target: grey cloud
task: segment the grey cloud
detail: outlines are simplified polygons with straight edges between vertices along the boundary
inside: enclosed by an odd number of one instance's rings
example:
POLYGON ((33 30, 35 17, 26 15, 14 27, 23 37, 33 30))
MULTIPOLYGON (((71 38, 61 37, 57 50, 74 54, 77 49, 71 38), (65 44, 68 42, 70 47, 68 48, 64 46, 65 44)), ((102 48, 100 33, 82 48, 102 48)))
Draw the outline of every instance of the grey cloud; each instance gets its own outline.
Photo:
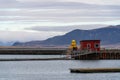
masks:
MULTIPOLYGON (((35 16, 40 17, 38 16, 43 17, 41 16, 46 17, 70 17, 89 16, 87 17, 91 16, 95 16, 93 17, 100 16, 102 17, 107 16, 120 16, 119 11, 120 13, 120 6, 106 5, 96 5, 88 4, 73 2, 60 2, 59 0, 55 2, 56 1, 46 2, 42 1, 38 2, 20 2, 13 0, 9 0, 5 1, 6 0, 2 0, 3 2, 0 3, 0 4, 5 5, 5 7, 7 6, 6 3, 8 4, 10 3, 10 4, 14 4, 14 8, 12 5, 13 8, 17 9, 17 8, 21 10, 15 11, 0 11, 0 16, 35 16), (47 11, 33 11, 35 9, 39 9, 37 10, 43 9, 47 11), (31 9, 26 9, 26 8, 30 8, 31 9), (8 1, 9 2, 8 3, 6 2, 8 1), (106 11, 106 12, 103 11, 107 10, 106 11), (109 12, 110 11, 112 12, 109 12)), ((9 10, 10 9, 12 8, 8 6, 9 10)))
POLYGON ((51 37, 62 34, 62 33, 57 32, 53 33, 49 32, 45 31, 47 32, 41 31, 43 32, 32 32, 18 31, 0 31, 0 41, 5 41, 3 42, 12 41, 21 41, 19 42, 23 41, 24 42, 34 40, 43 40, 49 38, 47 37, 51 37), (44 35, 44 36, 43 37, 43 35, 44 35))
POLYGON ((3 4, 15 4, 19 1, 13 0, 0 0, 0 3, 3 4))
MULTIPOLYGON (((42 27, 37 26, 35 27, 29 28, 25 28, 29 30, 42 31, 51 31, 49 32, 53 31, 51 32, 56 31, 61 32, 70 31, 71 29, 71 27, 66 26, 68 27, 59 27, 61 26, 53 27, 44 26, 42 27)), ((75 27, 74 26, 74 28, 75 28, 75 27)))
POLYGON ((76 9, 76 8, 79 9, 97 9, 95 8, 100 9, 120 9, 120 6, 112 5, 94 5, 96 4, 92 5, 94 4, 90 4, 75 2, 68 2, 70 1, 66 2, 61 2, 60 0, 54 1, 47 1, 49 0, 41 1, 41 0, 37 2, 28 2, 30 1, 26 2, 22 2, 14 0, 1 0, 0 3, 0 7, 7 8, 23 8, 21 9, 26 8, 43 8, 41 9, 46 8, 51 9, 49 8, 56 9, 73 9, 71 8, 76 9))
POLYGON ((120 17, 120 11, 116 10, 89 10, 73 9, 75 10, 70 9, 66 10, 62 9, 57 10, 59 9, 52 9, 42 10, 42 11, 38 9, 34 10, 33 9, 29 10, 25 9, 24 10, 10 11, 0 11, 1 19, 0 17, 1 22, 3 19, 4 21, 7 20, 22 20, 22 21, 26 20, 31 21, 29 20, 36 21, 41 20, 56 21, 68 21, 72 22, 73 21, 78 21, 76 22, 80 21, 89 20, 91 21, 98 20, 102 21, 107 20, 112 20, 119 19, 120 17))
POLYGON ((117 19, 117 21, 120 17, 120 6, 112 5, 97 5, 74 2, 61 2, 60 0, 54 1, 48 1, 47 3, 47 0, 45 1, 33 2, 22 2, 14 0, 1 0, 0 3, 0 8, 4 7, 10 9, 19 9, 17 10, 10 11, 8 10, 3 10, 5 11, 0 10, 0 20, 3 21, 21 21, 30 21, 30 20, 34 22, 34 21, 39 20, 58 21, 63 22, 69 21, 72 22, 78 21, 76 22, 83 21, 96 21, 113 20, 117 19))
POLYGON ((0 8, 13 8, 17 6, 18 4, 19 6, 19 2, 15 0, 0 0, 0 8))
POLYGON ((23 3, 21 4, 24 5, 19 7, 32 8, 45 8, 52 9, 50 8, 55 9, 77 9, 75 8, 80 9, 120 9, 120 6, 112 5, 101 5, 89 4, 74 2, 61 2, 58 0, 59 1, 54 2, 56 1, 52 2, 42 2, 38 3, 34 2, 33 4, 33 2, 23 3))
POLYGON ((26 30, 33 30, 38 31, 42 31, 55 32, 55 31, 58 32, 67 32, 71 31, 75 29, 86 29, 84 28, 88 29, 92 29, 96 28, 105 27, 107 25, 102 25, 96 24, 98 25, 80 25, 66 26, 60 26, 52 27, 48 26, 50 27, 46 26, 41 27, 43 26, 37 26, 29 28, 26 28, 26 30))
POLYGON ((91 5, 81 3, 71 2, 61 2, 58 0, 59 1, 54 1, 48 2, 50 1, 46 2, 48 1, 44 2, 45 1, 36 2, 21 2, 14 0, 2 0, 1 2, 0 0, 0 5, 1 3, 0 7, 4 8, 8 8, 6 7, 11 8, 52 8, 56 9, 57 7, 57 9, 61 8, 59 9, 64 8, 62 9, 69 8, 85 8, 83 7, 88 8, 93 6, 91 5))
POLYGON ((59 22, 57 23, 61 22, 65 24, 66 23, 79 22, 79 23, 86 22, 86 23, 89 22, 98 22, 111 21, 120 20, 120 17, 97 17, 99 18, 95 17, 85 17, 87 18, 83 17, 66 17, 68 18, 64 17, 53 17, 55 18, 51 17, 47 18, 49 17, 40 17, 42 18, 38 17, 22 17, 18 18, 20 17, 16 18, 18 17, 11 18, 13 17, 9 18, 2 17, 1 19, 0 17, 0 21, 6 21, 4 22, 9 21, 13 21, 15 23, 24 24, 22 25, 27 24, 35 24, 33 25, 39 24, 40 26, 40 23, 45 22, 59 22))
POLYGON ((47 1, 49 0, 42 1, 44 0, 38 0, 38 2, 28 2, 24 2, 24 0, 23 1, 23 2, 16 0, 0 0, 0 24, 2 24, 1 26, 5 24, 8 28, 9 25, 12 26, 11 24, 7 23, 7 21, 13 21, 13 25, 14 24, 20 23, 20 26, 15 26, 18 27, 23 26, 23 27, 27 26, 24 24, 28 24, 29 27, 32 22, 35 25, 39 25, 37 26, 25 29, 26 30, 32 30, 37 31, 40 33, 35 33, 17 32, 4 32, 0 31, 0 39, 5 40, 19 40, 24 41, 31 40, 44 39, 51 36, 65 33, 74 29, 86 29, 84 28, 90 29, 98 27, 103 27, 101 26, 97 26, 93 25, 93 26, 88 25, 84 26, 83 25, 79 26, 80 25, 63 26, 59 26, 59 25, 55 27, 49 26, 43 26, 45 27, 39 26, 42 21, 45 22, 57 22, 62 24, 76 22, 82 23, 83 22, 87 23, 88 22, 100 22, 116 20, 120 20, 120 6, 118 5, 101 5, 89 4, 74 2, 68 2, 70 1, 63 2, 65 1, 61 2, 61 0, 55 0, 47 1), (6 23, 1 23, 4 21, 6 23), (24 33, 24 37, 23 35, 24 33))

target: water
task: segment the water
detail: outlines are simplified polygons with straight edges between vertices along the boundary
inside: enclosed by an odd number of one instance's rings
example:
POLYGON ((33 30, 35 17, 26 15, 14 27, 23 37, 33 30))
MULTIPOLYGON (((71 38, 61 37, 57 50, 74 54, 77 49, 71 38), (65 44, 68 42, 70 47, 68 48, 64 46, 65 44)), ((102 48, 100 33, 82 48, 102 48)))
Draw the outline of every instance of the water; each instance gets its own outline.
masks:
POLYGON ((56 58, 65 57, 67 55, 0 55, 0 59, 18 59, 31 58, 56 58))
MULTIPOLYGON (((70 68, 92 68, 94 67, 99 68, 110 67, 108 68, 114 67, 119 68, 120 66, 120 60, 56 60, 57 61, 53 60, 49 61, 10 61, 0 62, 0 80, 119 80, 120 78, 120 73, 86 73, 70 73, 70 68)), ((16 55, 17 58, 19 56, 17 55, 16 55)), ((15 55, 13 56, 15 57, 15 55)))

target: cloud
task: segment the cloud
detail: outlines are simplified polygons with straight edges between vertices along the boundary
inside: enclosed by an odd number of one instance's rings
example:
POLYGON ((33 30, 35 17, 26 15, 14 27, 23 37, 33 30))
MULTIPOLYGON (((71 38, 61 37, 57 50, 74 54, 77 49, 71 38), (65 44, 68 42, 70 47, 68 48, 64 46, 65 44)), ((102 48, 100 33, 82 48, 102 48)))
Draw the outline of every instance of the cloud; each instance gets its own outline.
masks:
POLYGON ((3 8, 14 8, 20 3, 18 1, 14 0, 0 0, 0 9, 3 8))
POLYGON ((26 1, 22 0, 2 0, 0 4, 5 8, 0 7, 0 17, 1 21, 12 21, 10 20, 17 21, 23 21, 28 20, 28 21, 32 20, 33 22, 37 20, 41 20, 56 21, 56 20, 61 22, 62 21, 66 21, 66 20, 70 21, 74 21, 75 23, 76 19, 78 21, 86 20, 84 21, 91 19, 90 21, 96 18, 96 20, 99 20, 101 16, 102 19, 103 17, 103 21, 106 17, 106 19, 110 19, 109 18, 113 20, 120 17, 120 6, 112 5, 104 5, 92 4, 80 3, 85 1, 79 1, 67 0, 63 1, 57 0, 58 1, 50 0, 43 0, 45 1, 39 0, 24 0, 26 1))
POLYGON ((91 21, 103 21, 108 20, 106 21, 113 20, 118 20, 120 17, 120 10, 100 10, 94 9, 96 10, 92 9, 94 10, 84 9, 66 9, 68 10, 64 9, 19 9, 21 10, 16 10, 8 11, 0 10, 0 21, 16 21, 16 23, 22 21, 28 21, 26 22, 33 21, 33 22, 40 21, 48 21, 52 22, 50 21, 67 22, 77 22, 75 21, 79 22, 88 21, 86 22, 91 21))
POLYGON ((93 4, 106 5, 120 5, 120 1, 118 0, 62 0, 65 1, 69 2, 67 1, 72 2, 81 2, 79 3, 83 2, 81 3, 93 4))
POLYGON ((0 0, 0 31, 7 30, 3 32, 0 32, 0 39, 7 40, 16 40, 20 39, 22 41, 40 39, 46 39, 47 37, 64 34, 64 33, 78 28, 81 29, 91 29, 101 27, 103 26, 84 26, 87 25, 93 24, 96 25, 107 25, 120 24, 120 0, 0 0), (24 38, 21 38, 23 33, 25 34, 24 38), (33 31, 33 30, 37 32, 35 33, 31 32, 31 30, 33 31), (24 30, 27 32, 21 31, 19 30, 24 30), (39 34, 45 34, 45 36, 41 35, 39 34))
POLYGON ((25 2, 54 2, 58 1, 63 2, 71 2, 84 3, 91 4, 95 4, 108 5, 120 5, 120 1, 118 0, 18 0, 16 1, 25 2))
MULTIPOLYGON (((101 5, 97 4, 97 2, 102 3, 100 2, 107 4, 105 1, 95 0, 97 1, 93 0, 92 1, 86 0, 82 1, 80 0, 78 1, 74 0, 76 1, 70 0, 63 0, 65 1, 57 0, 58 1, 54 0, 1 0, 0 3, 0 7, 3 8, 22 8, 20 9, 29 8, 40 8, 38 9, 43 8, 41 9, 46 8, 44 9, 48 8, 47 9, 53 8, 51 9, 73 9, 71 8, 77 9, 75 8, 79 9, 83 9, 88 8, 86 9, 93 8, 98 8, 100 9, 105 8, 109 8, 109 6, 112 10, 112 8, 114 9, 119 7, 120 6, 115 4, 111 5, 101 5), (95 4, 90 4, 91 2, 95 2, 95 4)), ((113 3, 111 2, 115 3, 116 2, 112 0, 109 2, 113 3)))
POLYGON ((61 35, 65 33, 55 32, 48 32, 42 31, 36 32, 32 32, 18 31, 0 31, 0 41, 8 42, 11 41, 22 41, 23 42, 35 40, 43 40, 49 38, 47 37, 52 37, 57 35, 61 35), (4 35, 4 36, 3 37, 3 35, 4 35), (44 36, 43 37, 43 35, 44 35, 44 36))
POLYGON ((65 33, 76 29, 81 29, 85 30, 86 27, 87 31, 89 29, 91 29, 103 27, 108 26, 106 25, 102 25, 96 24, 98 25, 93 24, 95 25, 80 25, 66 26, 57 26, 51 27, 53 26, 49 27, 51 26, 43 26, 45 27, 41 26, 36 26, 29 28, 24 28, 27 30, 42 31, 51 32, 57 31, 55 32, 61 32, 65 33))

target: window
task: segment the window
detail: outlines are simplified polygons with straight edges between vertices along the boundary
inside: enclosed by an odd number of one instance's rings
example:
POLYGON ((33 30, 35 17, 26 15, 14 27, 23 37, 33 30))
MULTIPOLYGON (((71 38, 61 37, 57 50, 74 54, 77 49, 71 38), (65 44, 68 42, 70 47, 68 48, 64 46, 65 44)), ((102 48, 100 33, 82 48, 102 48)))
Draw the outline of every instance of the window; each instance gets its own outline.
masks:
POLYGON ((101 46, 97 43, 95 43, 95 48, 99 48, 101 46))
POLYGON ((87 44, 87 49, 90 49, 91 48, 91 44, 87 44))

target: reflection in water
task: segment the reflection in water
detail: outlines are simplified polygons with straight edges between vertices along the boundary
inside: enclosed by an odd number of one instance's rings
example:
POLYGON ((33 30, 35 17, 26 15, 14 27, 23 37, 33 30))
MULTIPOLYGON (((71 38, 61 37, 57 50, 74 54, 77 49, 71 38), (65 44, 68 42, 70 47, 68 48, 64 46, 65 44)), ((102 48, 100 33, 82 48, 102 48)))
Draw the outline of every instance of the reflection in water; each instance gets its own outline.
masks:
POLYGON ((0 55, 0 59, 16 59, 29 58, 56 58, 65 57, 67 55, 0 55))

